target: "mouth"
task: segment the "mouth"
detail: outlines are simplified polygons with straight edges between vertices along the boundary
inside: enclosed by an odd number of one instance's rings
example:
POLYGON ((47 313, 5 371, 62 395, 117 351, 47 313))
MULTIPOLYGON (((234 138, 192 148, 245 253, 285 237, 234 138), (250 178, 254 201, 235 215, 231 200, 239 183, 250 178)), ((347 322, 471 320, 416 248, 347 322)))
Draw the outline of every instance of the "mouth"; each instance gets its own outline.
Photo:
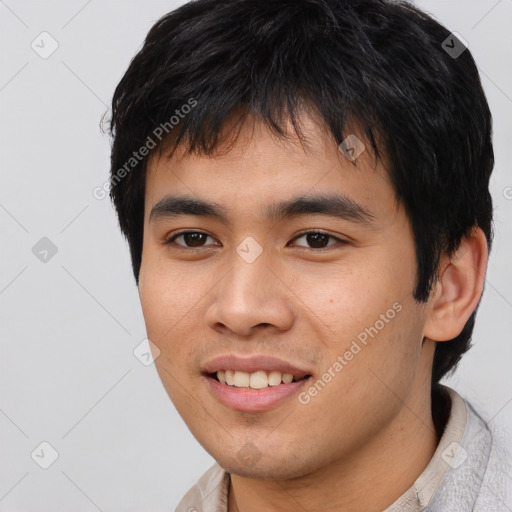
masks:
POLYGON ((280 359, 269 355, 260 354, 249 357, 232 354, 225 354, 205 363, 202 369, 202 375, 208 385, 210 392, 216 400, 230 409, 245 412, 263 412, 284 405, 286 400, 290 400, 293 396, 298 394, 313 378, 312 372, 298 367, 285 358, 280 359))
POLYGON ((285 385, 291 383, 300 382, 310 378, 310 373, 302 376, 289 373, 285 373, 278 371, 268 371, 260 370, 253 372, 248 372, 233 370, 220 370, 215 372, 206 374, 209 377, 224 385, 235 388, 242 389, 247 389, 258 390, 285 385))

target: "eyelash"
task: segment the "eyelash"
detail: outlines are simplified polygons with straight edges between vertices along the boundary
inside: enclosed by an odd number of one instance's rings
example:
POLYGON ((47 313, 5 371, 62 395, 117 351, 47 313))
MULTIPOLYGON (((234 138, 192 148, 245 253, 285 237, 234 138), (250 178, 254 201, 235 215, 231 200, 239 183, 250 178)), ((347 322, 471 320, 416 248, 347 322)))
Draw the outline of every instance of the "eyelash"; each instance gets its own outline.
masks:
MULTIPOLYGON (((294 241, 300 238, 309 234, 318 234, 327 236, 329 239, 333 239, 337 241, 340 245, 346 245, 348 242, 332 235, 329 233, 317 230, 310 231, 306 231, 297 235, 292 241, 294 241)), ((207 233, 199 231, 183 231, 172 236, 164 241, 164 245, 169 245, 173 244, 176 239, 180 236, 187 234, 201 234, 213 238, 207 233)), ((299 249, 308 249, 314 251, 323 251, 328 250, 336 246, 336 244, 332 244, 322 248, 316 248, 299 246, 299 249)), ((179 249, 200 251, 205 247, 190 247, 179 245, 178 246, 179 249)))

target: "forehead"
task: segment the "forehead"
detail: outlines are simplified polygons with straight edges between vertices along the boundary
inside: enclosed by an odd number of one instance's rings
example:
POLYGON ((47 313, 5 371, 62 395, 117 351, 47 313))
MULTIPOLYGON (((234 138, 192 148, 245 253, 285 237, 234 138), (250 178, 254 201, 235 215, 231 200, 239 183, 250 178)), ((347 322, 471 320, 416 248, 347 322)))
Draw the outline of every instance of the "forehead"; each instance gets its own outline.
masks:
POLYGON ((305 138, 302 142, 292 131, 289 138, 278 137, 261 123, 249 118, 240 126, 235 138, 228 127, 221 142, 211 155, 189 153, 184 145, 178 147, 170 157, 158 152, 152 155, 148 162, 145 201, 147 222, 157 203, 161 203, 155 214, 173 209, 173 199, 167 200, 167 204, 161 204, 170 196, 181 201, 180 208, 186 207, 184 199, 189 198, 189 206, 227 221, 229 207, 238 204, 245 207, 257 206, 260 215, 273 219, 309 208, 306 197, 317 197, 316 205, 311 207, 321 209, 320 201, 324 199, 325 208, 343 209, 355 219, 371 218, 371 208, 365 206, 380 198, 389 201, 394 194, 383 162, 378 161, 360 133, 351 133, 347 140, 352 146, 346 144, 339 148, 331 134, 327 132, 315 118, 306 115, 301 117, 301 131, 305 138), (355 158, 351 159, 347 148, 356 151, 355 158))

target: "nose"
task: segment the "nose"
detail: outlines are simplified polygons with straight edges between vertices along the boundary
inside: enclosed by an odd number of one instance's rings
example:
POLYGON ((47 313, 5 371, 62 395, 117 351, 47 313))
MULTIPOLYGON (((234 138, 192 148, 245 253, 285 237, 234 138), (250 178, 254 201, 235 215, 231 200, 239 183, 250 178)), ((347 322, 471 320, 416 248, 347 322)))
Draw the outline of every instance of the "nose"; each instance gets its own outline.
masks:
POLYGON ((293 294, 286 284, 286 280, 270 267, 266 258, 262 257, 251 263, 245 261, 236 255, 231 268, 215 289, 214 299, 206 313, 206 320, 209 327, 222 332, 230 331, 240 337, 250 337, 257 329, 273 327, 278 330, 289 330, 293 324, 295 314, 292 306, 293 300, 293 294))

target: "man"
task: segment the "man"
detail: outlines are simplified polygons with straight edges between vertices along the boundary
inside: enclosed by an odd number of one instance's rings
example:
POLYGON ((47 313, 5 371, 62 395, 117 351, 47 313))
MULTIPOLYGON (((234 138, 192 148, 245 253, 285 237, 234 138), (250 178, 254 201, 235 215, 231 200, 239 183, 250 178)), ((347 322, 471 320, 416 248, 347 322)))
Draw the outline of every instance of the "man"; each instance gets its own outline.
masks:
POLYGON ((111 195, 130 247, 134 273, 157 370, 172 401, 194 436, 217 462, 182 499, 177 511, 235 512, 308 510, 339 511, 477 511, 506 510, 491 433, 476 411, 454 391, 438 384, 468 349, 483 286, 492 235, 492 203, 488 188, 493 162, 491 116, 471 54, 458 37, 410 4, 383 0, 197 0, 175 10, 156 22, 114 93, 111 127, 113 133, 111 195))

